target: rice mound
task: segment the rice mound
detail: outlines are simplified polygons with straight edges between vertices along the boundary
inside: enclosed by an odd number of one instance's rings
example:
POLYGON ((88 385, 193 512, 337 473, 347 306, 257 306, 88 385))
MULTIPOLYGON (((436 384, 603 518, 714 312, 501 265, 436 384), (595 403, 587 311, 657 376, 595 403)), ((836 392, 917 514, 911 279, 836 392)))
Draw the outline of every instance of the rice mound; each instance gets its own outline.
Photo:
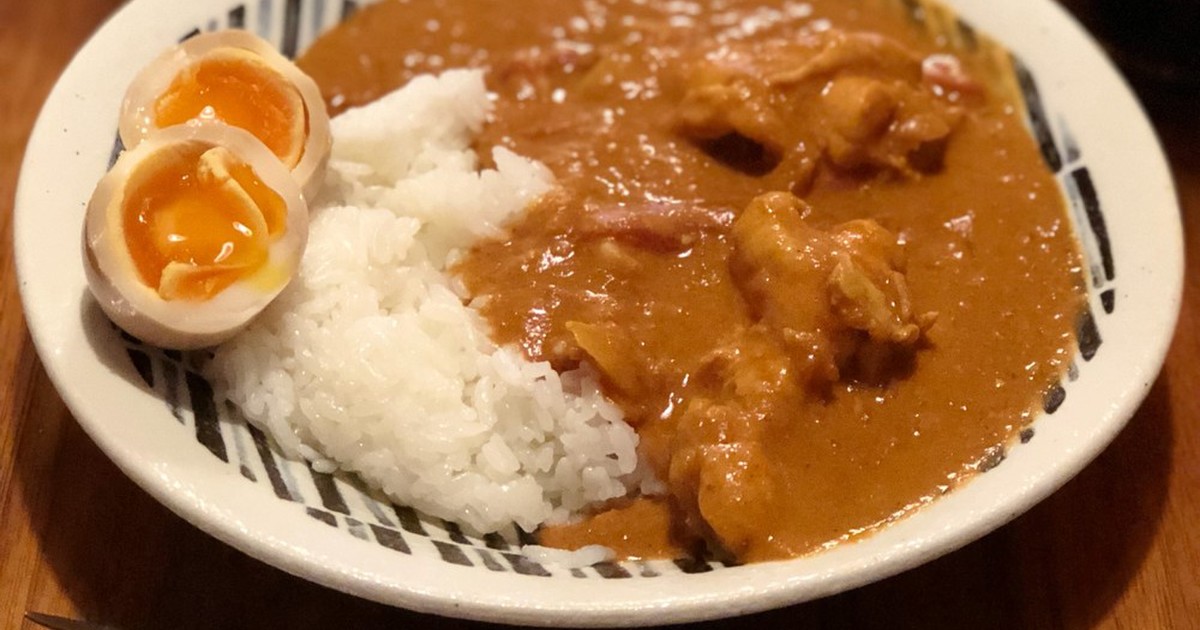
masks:
POLYGON ((488 337, 486 324, 475 310, 463 305, 463 290, 446 271, 457 253, 477 240, 501 234, 501 224, 553 186, 552 175, 540 164, 497 148, 494 169, 479 171, 471 143, 491 109, 481 71, 450 71, 438 77, 422 77, 371 105, 344 113, 332 122, 334 144, 325 191, 312 207, 309 242, 297 277, 280 297, 239 336, 216 349, 206 369, 219 394, 236 404, 249 420, 269 432, 288 455, 307 457, 321 470, 343 469, 355 473, 396 501, 486 533, 515 523, 529 532, 545 521, 560 521, 590 503, 623 496, 637 464, 636 434, 622 419, 620 411, 600 394, 595 375, 583 369, 559 375, 546 363, 529 362, 517 350, 497 347, 488 337))

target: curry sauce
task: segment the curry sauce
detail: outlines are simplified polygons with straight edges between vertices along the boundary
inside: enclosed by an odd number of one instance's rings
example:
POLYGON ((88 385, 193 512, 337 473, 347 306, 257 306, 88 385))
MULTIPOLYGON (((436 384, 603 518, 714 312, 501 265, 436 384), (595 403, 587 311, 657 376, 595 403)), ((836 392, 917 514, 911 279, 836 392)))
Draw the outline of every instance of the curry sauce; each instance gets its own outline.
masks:
POLYGON ((465 66, 486 68, 496 110, 477 142, 482 162, 502 147, 545 163, 559 185, 510 226, 507 237, 477 245, 457 268, 500 343, 518 345, 528 357, 566 369, 587 361, 600 372, 605 390, 639 432, 641 455, 668 490, 659 496, 625 502, 582 522, 545 530, 542 542, 565 547, 604 543, 628 558, 711 551, 745 562, 800 555, 861 536, 928 503, 986 465, 1034 417, 1046 388, 1060 376, 1074 353, 1073 325, 1083 304, 1080 259, 1059 189, 1025 127, 1022 108, 979 56, 960 54, 894 3, 875 0, 648 2, 631 0, 415 0, 372 5, 317 42, 299 64, 318 81, 334 111, 372 100, 421 73, 465 66))

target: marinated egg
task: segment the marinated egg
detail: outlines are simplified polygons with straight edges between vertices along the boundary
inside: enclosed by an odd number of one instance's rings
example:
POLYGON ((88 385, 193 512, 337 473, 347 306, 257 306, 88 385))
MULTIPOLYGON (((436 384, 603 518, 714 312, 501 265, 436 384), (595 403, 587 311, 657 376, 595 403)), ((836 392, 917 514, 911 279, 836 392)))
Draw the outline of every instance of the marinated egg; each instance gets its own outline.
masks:
POLYGON ((318 88, 314 81, 265 41, 246 31, 230 30, 197 35, 167 51, 139 73, 128 89, 123 105, 119 131, 126 148, 134 148, 157 130, 192 120, 218 121, 247 130, 264 143, 291 171, 307 197, 311 198, 319 188, 331 145, 328 114, 318 88))
POLYGON ((261 141, 246 131, 220 123, 195 121, 158 131, 124 154, 100 181, 88 205, 84 226, 84 257, 90 289, 109 318, 132 335, 164 348, 190 349, 214 345, 234 335, 279 294, 295 274, 308 237, 308 211, 303 196, 288 170, 261 141))

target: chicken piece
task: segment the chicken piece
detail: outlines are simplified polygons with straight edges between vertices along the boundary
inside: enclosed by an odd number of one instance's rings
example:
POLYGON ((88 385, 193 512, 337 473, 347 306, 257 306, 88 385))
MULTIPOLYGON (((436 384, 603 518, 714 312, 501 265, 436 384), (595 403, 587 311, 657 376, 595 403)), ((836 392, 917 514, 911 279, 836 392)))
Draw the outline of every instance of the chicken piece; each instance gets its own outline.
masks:
POLYGON ((783 410, 786 401, 800 394, 798 384, 791 375, 792 362, 763 327, 756 327, 736 332, 729 343, 715 353, 697 377, 707 379, 712 398, 696 398, 679 417, 671 443, 671 460, 667 477, 676 506, 683 512, 686 526, 715 544, 718 555, 728 554, 737 559, 760 553, 774 543, 760 525, 772 517, 768 512, 780 490, 771 472, 771 462, 766 453, 767 434, 772 420, 790 417, 783 410))
POLYGON ((944 106, 932 96, 899 82, 887 82, 860 77, 847 77, 831 81, 822 93, 823 104, 829 123, 826 150, 829 161, 838 168, 845 170, 883 168, 911 177, 939 170, 948 138, 961 115, 959 110, 944 106))
POLYGON ((719 392, 718 398, 722 400, 744 399, 749 400, 760 400, 779 394, 798 390, 791 357, 780 351, 777 341, 770 328, 761 323, 748 328, 734 331, 728 340, 706 356, 693 375, 698 385, 710 392, 719 392))
POLYGON ((854 75, 884 77, 913 82, 921 80, 921 59, 895 40, 879 34, 830 30, 823 35, 820 50, 802 63, 791 63, 790 67, 776 70, 766 78, 772 86, 786 86, 814 80, 823 80, 836 76, 854 75))
POLYGON ((834 314, 843 322, 855 329, 867 332, 873 341, 911 344, 920 334, 920 327, 911 320, 911 308, 904 288, 903 277, 899 272, 891 271, 873 278, 846 253, 841 253, 829 277, 830 301, 834 314))
POLYGON ((829 83, 822 96, 830 110, 830 120, 837 135, 844 144, 855 145, 878 138, 887 132, 895 117, 900 104, 900 97, 897 91, 881 81, 859 77, 849 77, 829 83))
POLYGON ((839 376, 838 365, 842 361, 839 340, 828 334, 834 323, 826 295, 826 285, 831 268, 829 263, 837 244, 826 234, 807 225, 802 219, 809 211, 807 204, 788 193, 768 193, 753 200, 734 223, 731 232, 734 249, 730 262, 732 275, 755 317, 783 335, 785 344, 791 346, 800 370, 800 378, 820 387, 836 381, 839 376))
POLYGON ((676 418, 666 475, 673 499, 689 528, 708 539, 718 552, 742 559, 788 555, 796 550, 782 549, 760 526, 773 516, 767 512, 784 490, 773 475, 767 446, 774 428, 796 421, 794 412, 805 398, 847 376, 881 379, 915 349, 926 326, 924 318, 914 316, 904 275, 904 251, 894 235, 871 220, 851 221, 830 232, 818 229, 805 222, 810 210, 801 199, 786 193, 769 193, 754 199, 735 221, 729 233, 733 248, 730 264, 731 276, 749 305, 756 324, 735 331, 691 373, 693 392, 699 392, 676 418))
MULTIPOLYGON (((949 94, 943 84, 932 80, 921 59, 898 43, 877 35, 833 31, 792 41, 776 40, 722 45, 717 51, 683 57, 683 95, 676 113, 676 126, 681 134, 718 151, 726 147, 740 147, 731 136, 759 146, 769 167, 788 168, 793 191, 805 191, 822 162, 841 171, 882 171, 914 178, 938 170, 949 138, 962 115, 961 109, 941 97, 949 94)), ((955 86, 971 81, 959 66, 952 78, 955 86)), ((752 162, 745 171, 759 168, 752 162)), ((945 71, 935 77, 950 77, 945 71)))
POLYGON ((894 235, 871 220, 857 220, 840 225, 833 238, 845 249, 837 255, 837 261, 829 277, 829 293, 830 305, 838 319, 854 329, 867 332, 872 341, 893 343, 902 346, 913 345, 932 322, 932 314, 914 315, 904 273, 905 261, 904 251, 894 235))
POLYGON ((804 202, 788 193, 769 193, 754 199, 732 227, 734 250, 730 268, 734 278, 759 322, 778 332, 796 364, 800 378, 818 389, 841 379, 843 370, 856 364, 858 355, 882 358, 872 362, 870 373, 874 378, 889 357, 911 353, 932 321, 932 315, 914 316, 903 272, 903 251, 894 236, 871 220, 852 221, 828 233, 810 226, 803 219, 810 211, 804 202))
POLYGON ((795 42, 779 40, 722 45, 717 52, 702 49, 684 57, 680 71, 683 97, 676 111, 676 126, 682 135, 702 143, 720 142, 717 147, 735 145, 729 138, 740 138, 760 146, 765 160, 772 168, 804 147, 819 151, 819 141, 804 142, 804 137, 813 131, 805 116, 796 116, 792 106, 796 95, 771 84, 769 76, 810 59, 821 50, 822 42, 819 38, 806 38, 795 42))
POLYGON ((757 539, 765 537, 761 525, 770 515, 761 513, 768 506, 775 505, 777 490, 771 476, 771 463, 764 453, 764 442, 761 429, 765 420, 753 411, 732 403, 716 403, 700 399, 693 402, 679 420, 674 437, 669 479, 672 496, 683 515, 686 527, 708 539, 718 555, 728 554, 736 558, 746 556, 757 539))
POLYGON ((787 143, 787 125, 772 101, 772 89, 747 66, 729 58, 722 61, 704 62, 696 66, 687 79, 688 89, 676 112, 678 126, 684 135, 700 141, 715 141, 730 135, 737 135, 758 144, 776 160, 791 148, 787 143))

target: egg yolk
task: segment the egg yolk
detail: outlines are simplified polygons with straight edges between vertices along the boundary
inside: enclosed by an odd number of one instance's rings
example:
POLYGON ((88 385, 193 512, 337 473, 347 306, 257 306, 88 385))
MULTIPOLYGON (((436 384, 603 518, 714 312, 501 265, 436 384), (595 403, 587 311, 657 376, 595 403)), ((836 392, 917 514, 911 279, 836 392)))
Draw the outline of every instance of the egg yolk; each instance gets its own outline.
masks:
POLYGON ((295 167, 302 157, 307 129, 307 116, 303 99, 294 85, 255 54, 238 48, 224 48, 212 51, 179 73, 167 89, 154 103, 155 124, 160 128, 183 123, 197 118, 218 120, 227 124, 245 129, 260 139, 290 168, 295 167))
POLYGON ((283 199, 259 179, 253 169, 224 148, 195 142, 159 150, 144 162, 129 179, 122 207, 122 223, 127 247, 141 280, 167 300, 207 300, 237 281, 260 275, 267 269, 270 243, 285 231, 287 207, 283 199))

